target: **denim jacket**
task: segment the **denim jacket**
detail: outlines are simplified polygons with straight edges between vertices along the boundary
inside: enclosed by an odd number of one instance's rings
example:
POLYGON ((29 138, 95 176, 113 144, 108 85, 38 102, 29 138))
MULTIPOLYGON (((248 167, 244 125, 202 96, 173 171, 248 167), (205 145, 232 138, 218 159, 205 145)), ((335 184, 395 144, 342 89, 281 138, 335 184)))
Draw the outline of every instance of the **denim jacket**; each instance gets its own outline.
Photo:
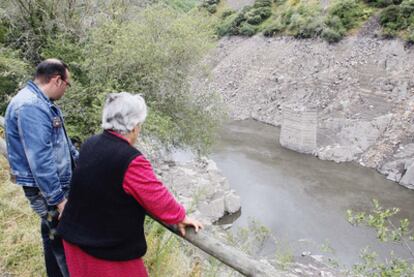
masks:
POLYGON ((6 110, 5 121, 6 138, 8 157, 12 173, 16 179, 16 183, 23 186, 32 187, 38 187, 41 193, 46 200, 48 205, 53 206, 57 204, 63 200, 65 193, 69 188, 72 171, 72 166, 78 158, 78 152, 74 147, 66 134, 63 123, 63 117, 59 108, 50 100, 46 96, 34 82, 29 81, 26 87, 21 90, 11 101, 6 110))

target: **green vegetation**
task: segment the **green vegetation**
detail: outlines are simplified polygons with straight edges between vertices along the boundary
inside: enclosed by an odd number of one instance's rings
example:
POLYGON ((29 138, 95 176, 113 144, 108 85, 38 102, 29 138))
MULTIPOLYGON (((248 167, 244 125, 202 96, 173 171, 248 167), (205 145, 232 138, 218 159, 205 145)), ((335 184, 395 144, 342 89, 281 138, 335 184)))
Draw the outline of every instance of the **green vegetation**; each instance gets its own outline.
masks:
POLYGON ((338 2, 329 7, 327 15, 325 19, 325 27, 322 33, 322 37, 329 42, 336 42, 343 38, 349 30, 359 26, 371 15, 372 10, 364 6, 361 2, 354 0, 347 0, 338 2))
POLYGON ((268 0, 257 0, 253 6, 246 6, 238 13, 233 14, 228 12, 226 14, 222 13, 224 18, 222 23, 218 27, 218 32, 217 30, 219 36, 230 35, 235 35, 252 36, 259 30, 258 26, 271 16, 272 12, 271 8, 272 2, 268 0))
POLYGON ((9 181, 9 173, 7 161, 1 155, 0 160, 0 254, 0 274, 10 273, 16 276, 45 276, 44 271, 42 249, 40 233, 40 219, 31 210, 21 189, 9 181))
POLYGON ((220 3, 220 0, 204 0, 201 5, 201 7, 206 9, 209 13, 213 14, 216 13, 218 4, 220 3))
MULTIPOLYGON (((414 253, 408 242, 414 240, 413 233, 414 229, 410 228, 410 222, 406 219, 400 220, 398 225, 393 222, 393 217, 399 212, 399 208, 386 209, 381 206, 378 201, 374 199, 373 202, 373 209, 370 213, 360 212, 356 213, 350 210, 347 211, 348 219, 349 222, 354 225, 365 225, 375 229, 377 232, 377 238, 383 242, 390 242, 399 243, 409 251, 412 260, 414 257, 414 253)), ((361 251, 362 263, 355 265, 352 272, 358 276, 388 276, 392 277, 409 276, 414 276, 414 264, 406 260, 396 257, 391 253, 389 258, 384 262, 378 261, 376 253, 369 250, 369 247, 361 251)))
POLYGON ((392 37, 399 35, 404 38, 409 42, 414 42, 414 0, 403 0, 400 5, 390 5, 380 12, 380 23, 383 28, 385 36, 392 37))
MULTIPOLYGON (((9 181, 9 174, 7 161, 1 155, 0 160, 0 251, 0 274, 23 277, 34 276, 45 276, 42 245, 40 234, 40 221, 38 217, 31 209, 20 187, 14 184, 9 181)), ((198 276, 196 275, 191 275, 192 266, 185 263, 187 259, 186 254, 193 249, 190 245, 185 244, 174 235, 156 222, 148 218, 145 223, 145 228, 148 246, 148 252, 144 257, 146 266, 149 272, 150 276, 198 276)))
POLYGON ((414 42, 413 9, 414 5, 412 0, 337 0, 331 1, 327 9, 322 9, 320 1, 288 0, 274 0, 273 2, 265 0, 257 0, 253 6, 246 7, 237 13, 232 13, 228 12, 222 17, 217 29, 218 36, 235 35, 243 35, 250 36, 262 31, 264 36, 287 35, 299 38, 315 38, 319 37, 331 43, 338 42, 345 36, 358 28, 369 19, 372 14, 380 13, 380 22, 383 28, 384 37, 399 36, 403 38, 408 42, 414 42))
POLYGON ((223 114, 219 99, 216 95, 203 95, 191 93, 188 79, 193 67, 199 62, 208 49, 214 45, 214 27, 211 18, 201 10, 195 9, 198 0, 151 1, 143 7, 140 1, 113 0, 100 2, 96 5, 89 1, 69 0, 21 1, 13 0, 0 6, 0 41, 4 42, 0 47, 0 97, 3 103, 0 107, 0 113, 4 113, 4 109, 8 100, 29 77, 26 73, 32 71, 37 62, 46 58, 55 57, 60 58, 68 64, 73 76, 73 85, 60 103, 66 116, 67 128, 70 136, 80 141, 100 130, 100 113, 105 96, 108 92, 123 91, 143 94, 150 108, 150 114, 143 130, 143 135, 155 136, 166 145, 188 146, 197 151, 206 151, 213 141, 215 130, 219 123, 223 114))
POLYGON ((403 1, 401 0, 364 0, 364 2, 370 5, 375 7, 379 7, 381 8, 386 7, 390 5, 397 5, 401 3, 403 1))
MULTIPOLYGON (((214 45, 214 30, 211 18, 203 11, 195 8, 198 4, 198 0, 150 1, 144 6, 141 1, 127 0, 97 1, 65 0, 21 1, 13 0, 0 2, 0 114, 4 115, 5 107, 10 99, 30 78, 36 64, 43 59, 54 57, 62 59, 68 64, 72 73, 72 86, 61 101, 69 134, 80 141, 99 130, 102 105, 107 92, 124 91, 143 94, 149 106, 150 112, 143 130, 143 135, 157 138, 166 145, 181 145, 191 147, 197 151, 205 151, 212 143, 215 131, 223 113, 218 95, 191 94, 188 78, 207 50, 214 45)), ((0 274, 11 274, 17 276, 44 276, 44 269, 38 218, 31 210, 20 188, 9 181, 7 162, 0 156, 0 254, 0 274)), ((191 248, 149 219, 145 224, 149 247, 146 263, 151 276, 197 276, 198 270, 187 264, 186 254, 191 248)))
POLYGON ((163 4, 164 3, 170 6, 175 9, 180 10, 178 11, 188 12, 197 7, 197 6, 199 2, 198 0, 163 0, 163 4))
POLYGON ((7 104, 11 97, 14 93, 28 77, 28 70, 30 67, 27 63, 19 59, 19 52, 3 47, 0 43, 0 114, 3 114, 6 108, 7 104))

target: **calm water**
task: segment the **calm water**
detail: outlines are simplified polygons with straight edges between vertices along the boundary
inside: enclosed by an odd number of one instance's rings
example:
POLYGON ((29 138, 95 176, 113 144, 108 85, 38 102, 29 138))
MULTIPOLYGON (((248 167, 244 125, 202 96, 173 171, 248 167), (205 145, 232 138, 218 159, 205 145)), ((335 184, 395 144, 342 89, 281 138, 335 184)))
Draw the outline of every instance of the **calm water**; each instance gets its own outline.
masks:
MULTIPOLYGON (((369 246, 383 257, 392 250, 399 256, 408 258, 408 251, 396 244, 390 243, 379 243, 375 238, 375 232, 367 228, 351 226, 346 220, 346 209, 352 209, 357 211, 370 210, 372 198, 377 198, 384 207, 397 207, 401 208, 400 217, 405 217, 414 223, 414 191, 406 189, 393 182, 388 181, 374 170, 369 169, 350 163, 337 164, 329 161, 322 161, 310 155, 304 155, 283 148, 278 144, 279 128, 274 127, 251 120, 233 122, 225 126, 211 156, 222 172, 228 179, 232 188, 241 196, 242 208, 241 216, 234 222, 234 229, 247 226, 249 221, 254 218, 270 229, 277 239, 281 241, 279 246, 280 252, 290 252, 297 257, 304 251, 309 251, 313 254, 325 254, 333 257, 342 264, 349 265, 358 261, 360 249, 369 246), (333 248, 334 254, 327 254, 322 249, 324 245, 333 248)), ((265 254, 272 254, 275 250, 273 245, 267 245, 264 250, 265 254)))

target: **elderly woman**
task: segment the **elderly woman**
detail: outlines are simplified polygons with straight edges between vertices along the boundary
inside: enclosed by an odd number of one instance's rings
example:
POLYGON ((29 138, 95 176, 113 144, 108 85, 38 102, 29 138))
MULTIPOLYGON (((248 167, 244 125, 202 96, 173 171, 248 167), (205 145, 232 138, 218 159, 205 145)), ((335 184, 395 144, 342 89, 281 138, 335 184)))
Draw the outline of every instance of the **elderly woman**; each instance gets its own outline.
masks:
POLYGON ((193 226, 197 232, 202 226, 199 222, 186 216, 184 207, 178 203, 162 183, 156 177, 148 160, 133 146, 137 139, 147 114, 147 109, 144 99, 140 96, 124 92, 116 94, 109 94, 104 107, 102 121, 103 132, 88 139, 81 147, 79 160, 73 175, 69 198, 58 227, 58 232, 63 238, 66 257, 69 271, 71 277, 138 276, 148 276, 141 257, 146 253, 147 247, 143 228, 146 212, 169 224, 177 224, 180 231, 185 236, 185 226, 193 226))

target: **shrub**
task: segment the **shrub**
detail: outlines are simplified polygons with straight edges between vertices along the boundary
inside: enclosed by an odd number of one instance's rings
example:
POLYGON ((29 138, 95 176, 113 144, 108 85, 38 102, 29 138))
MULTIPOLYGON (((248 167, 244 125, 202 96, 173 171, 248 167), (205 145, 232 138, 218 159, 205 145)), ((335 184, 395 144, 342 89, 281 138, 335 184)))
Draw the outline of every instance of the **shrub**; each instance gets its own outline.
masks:
MULTIPOLYGON (((361 5, 355 0, 343 0, 336 3, 329 8, 328 13, 328 17, 338 17, 341 22, 343 27, 348 30, 356 26, 360 20, 363 15, 363 9, 361 5)), ((329 26, 332 27, 334 26, 329 26)))
POLYGON ((30 66, 25 62, 19 58, 19 52, 10 50, 5 48, 0 45, 0 114, 4 114, 6 108, 8 103, 11 98, 28 78, 29 77, 28 73, 30 66))
POLYGON ((263 35, 267 37, 270 37, 280 33, 283 32, 284 28, 280 22, 278 21, 276 21, 274 22, 263 30, 263 35))
POLYGON ((217 35, 221 37, 227 35, 237 35, 238 33, 238 22, 240 18, 239 14, 231 14, 223 20, 224 21, 220 23, 217 28, 217 35))
POLYGON ((279 6, 280 5, 284 4, 286 1, 287 0, 273 0, 274 3, 279 6))
POLYGON ((254 8, 267 7, 271 7, 272 5, 272 1, 270 0, 256 0, 253 6, 254 8))
POLYGON ((401 27, 401 22, 402 16, 400 7, 395 5, 392 5, 381 11, 379 19, 380 24, 385 27, 392 25, 393 25, 393 28, 399 28, 400 25, 401 27))
POLYGON ((79 42, 76 38, 65 33, 60 33, 52 37, 48 37, 44 44, 41 54, 42 59, 53 58, 57 58, 62 60, 68 65, 73 78, 79 82, 83 85, 88 85, 89 81, 86 74, 81 67, 82 63, 85 59, 83 51, 84 44, 79 42))
POLYGON ((217 10, 217 5, 215 4, 211 5, 210 4, 207 8, 207 11, 212 14, 216 12, 217 10))
POLYGON ((224 19, 231 15, 235 13, 235 11, 233 10, 228 9, 228 10, 223 11, 221 15, 221 18, 224 19))
POLYGON ((414 15, 414 0, 404 0, 400 6, 402 16, 407 17, 405 18, 413 17, 414 15))
MULTIPOLYGON (((162 137, 165 144, 187 145, 200 149, 211 143, 215 124, 219 118, 219 105, 204 95, 194 95, 190 93, 188 79, 192 71, 192 67, 197 63, 212 44, 213 32, 210 20, 201 14, 194 11, 189 14, 183 14, 165 6, 156 5, 143 10, 135 21, 119 22, 109 20, 102 25, 92 30, 91 34, 84 48, 86 58, 83 64, 91 84, 97 84, 87 88, 88 94, 97 95, 105 95, 107 91, 125 91, 143 93, 153 113, 157 113, 159 118, 164 118, 165 125, 170 129, 158 132, 159 128, 152 128, 150 121, 144 129, 143 133, 162 137), (164 138, 161 132, 171 135, 164 138), (207 111, 208 106, 211 110, 207 111)), ((102 98, 98 97, 98 100, 92 102, 90 109, 94 110, 102 98)), ((70 116, 82 120, 76 113, 70 116)), ((79 98, 85 93, 78 93, 79 98)))
POLYGON ((244 16, 246 20, 249 24, 257 25, 261 23, 265 20, 270 17, 272 13, 270 8, 254 8, 250 10, 244 15, 244 16))
POLYGON ((364 2, 372 6, 377 7, 383 8, 392 5, 397 5, 401 3, 403 1, 401 0, 364 0, 364 2))
POLYGON ((206 8, 209 13, 214 14, 217 10, 217 5, 219 4, 220 0, 204 0, 200 6, 206 8))
POLYGON ((237 14, 227 15, 217 29, 217 33, 219 36, 230 35, 246 35, 250 36, 256 33, 259 28, 254 27, 250 25, 259 25, 267 19, 272 15, 271 5, 271 1, 265 0, 257 0, 253 6, 246 6, 239 12, 237 14))
POLYGON ((6 41, 8 33, 9 27, 7 23, 4 19, 2 20, 0 20, 0 43, 4 44, 6 41))
POLYGON ((410 45, 414 44, 414 27, 412 28, 408 31, 407 39, 407 41, 410 45))
POLYGON ((217 33, 219 36, 230 35, 239 35, 240 33, 240 28, 242 23, 246 21, 249 15, 248 15, 252 8, 251 6, 245 6, 241 11, 235 14, 233 14, 225 18, 223 22, 217 27, 217 33))
POLYGON ((383 28, 383 35, 387 37, 393 37, 397 35, 400 31, 410 29, 412 25, 414 27, 414 0, 404 0, 399 6, 395 5, 391 5, 381 11, 379 19, 380 23, 383 28))
POLYGON ((336 30, 329 27, 326 27, 322 32, 321 37, 328 42, 331 43, 339 42, 343 37, 344 35, 343 33, 339 32, 336 30))
POLYGON ((320 18, 320 10, 318 6, 310 5, 301 3, 296 6, 289 6, 281 12, 279 16, 281 24, 288 33, 298 38, 308 38, 317 36, 322 30, 322 22, 320 18))
POLYGON ((256 25, 260 24, 263 20, 260 15, 252 15, 254 16, 249 16, 247 19, 247 23, 254 25, 256 25))
POLYGON ((321 35, 322 38, 331 43, 336 42, 343 38, 347 31, 359 25, 362 21, 366 19, 371 12, 370 10, 366 10, 357 0, 353 0, 336 1, 328 10, 327 15, 325 19, 325 27, 321 35))
POLYGON ((246 22, 243 22, 240 27, 239 33, 243 36, 252 36, 257 32, 257 28, 254 26, 246 22))
POLYGON ((164 3, 172 7, 177 10, 185 12, 187 12, 194 8, 198 5, 198 1, 196 0, 163 0, 164 3))
POLYGON ((397 208, 386 209, 381 206, 377 200, 373 199, 373 209, 369 212, 358 212, 356 213, 351 210, 347 210, 348 220, 352 225, 358 225, 362 224, 372 228, 376 231, 378 240, 382 242, 390 242, 397 243, 406 249, 411 256, 411 259, 403 259, 396 257, 391 250, 390 256, 380 260, 375 252, 370 252, 368 247, 363 250, 361 254, 362 262, 353 266, 352 274, 356 276, 413 276, 414 272, 414 265, 412 264, 413 252, 410 246, 410 241, 414 240, 413 232, 408 219, 401 219, 397 226, 396 221, 391 219, 401 210, 397 208))

